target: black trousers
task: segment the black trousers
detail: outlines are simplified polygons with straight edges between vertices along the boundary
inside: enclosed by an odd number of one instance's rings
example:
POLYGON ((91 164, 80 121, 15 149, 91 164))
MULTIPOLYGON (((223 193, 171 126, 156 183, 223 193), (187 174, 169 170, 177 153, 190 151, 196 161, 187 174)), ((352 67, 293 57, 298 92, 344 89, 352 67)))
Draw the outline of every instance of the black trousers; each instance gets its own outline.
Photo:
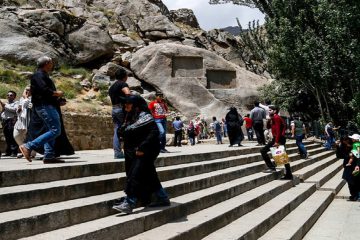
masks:
POLYGON ((175 131, 175 133, 174 146, 181 146, 182 134, 182 130, 177 130, 179 131, 175 131))
MULTIPOLYGON (((274 164, 271 160, 268 154, 268 151, 269 153, 271 147, 274 145, 275 141, 275 137, 260 150, 262 157, 266 164, 269 169, 275 169, 276 168, 274 164)), ((292 176, 291 168, 289 163, 287 164, 285 164, 285 171, 286 169, 285 175, 288 177, 292 176)), ((282 136, 279 141, 280 146, 281 145, 285 145, 286 141, 286 137, 282 136)))
POLYGON ((258 143, 261 144, 265 144, 265 140, 264 131, 263 126, 264 128, 263 121, 254 121, 253 128, 255 132, 257 140, 258 143))
POLYGON ((6 154, 10 155, 13 154, 17 154, 18 152, 18 146, 14 138, 13 134, 14 130, 14 126, 16 121, 15 119, 8 119, 3 122, 3 130, 7 146, 6 149, 6 154))

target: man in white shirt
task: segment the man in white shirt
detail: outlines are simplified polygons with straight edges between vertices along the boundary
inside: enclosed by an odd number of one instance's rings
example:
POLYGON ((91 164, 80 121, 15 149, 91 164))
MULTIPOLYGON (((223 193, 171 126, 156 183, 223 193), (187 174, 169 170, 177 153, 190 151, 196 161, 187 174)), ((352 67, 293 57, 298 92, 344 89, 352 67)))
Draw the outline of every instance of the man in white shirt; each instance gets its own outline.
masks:
POLYGON ((2 123, 3 127, 4 134, 7 145, 6 150, 4 156, 7 156, 16 157, 18 152, 18 146, 13 136, 14 128, 17 119, 18 101, 15 101, 16 97, 16 93, 13 91, 9 91, 7 94, 8 103, 4 103, 0 101, 3 111, 1 114, 2 123))

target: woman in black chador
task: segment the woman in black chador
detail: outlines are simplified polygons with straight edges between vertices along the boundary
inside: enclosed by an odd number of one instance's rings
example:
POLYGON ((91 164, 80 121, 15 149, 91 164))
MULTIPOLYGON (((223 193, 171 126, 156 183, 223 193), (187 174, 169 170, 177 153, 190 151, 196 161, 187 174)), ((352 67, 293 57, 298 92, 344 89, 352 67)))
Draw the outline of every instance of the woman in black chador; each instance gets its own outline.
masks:
POLYGON ((124 213, 131 213, 139 201, 146 205, 150 202, 152 193, 156 195, 156 200, 147 206, 169 206, 170 202, 166 193, 162 187, 157 174, 154 163, 160 151, 159 134, 158 128, 148 108, 145 100, 139 96, 128 96, 124 107, 125 115, 125 121, 121 128, 119 128, 120 133, 119 136, 123 136, 125 160, 125 168, 127 176, 125 191, 127 196, 116 202, 113 208, 124 213))
POLYGON ((236 144, 238 144, 238 146, 242 146, 241 142, 244 138, 244 136, 241 127, 243 123, 243 119, 242 118, 235 107, 231 107, 229 112, 227 113, 225 118, 227 125, 228 136, 230 144, 229 147, 231 147, 236 144))

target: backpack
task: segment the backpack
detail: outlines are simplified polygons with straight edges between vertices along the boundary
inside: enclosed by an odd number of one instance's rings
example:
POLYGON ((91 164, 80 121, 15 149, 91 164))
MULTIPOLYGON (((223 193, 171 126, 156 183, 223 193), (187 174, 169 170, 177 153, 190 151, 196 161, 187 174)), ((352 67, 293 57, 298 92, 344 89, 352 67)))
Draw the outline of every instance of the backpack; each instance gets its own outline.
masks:
POLYGON ((215 121, 214 123, 215 127, 214 125, 215 131, 219 132, 220 130, 221 132, 221 125, 219 121, 215 121))

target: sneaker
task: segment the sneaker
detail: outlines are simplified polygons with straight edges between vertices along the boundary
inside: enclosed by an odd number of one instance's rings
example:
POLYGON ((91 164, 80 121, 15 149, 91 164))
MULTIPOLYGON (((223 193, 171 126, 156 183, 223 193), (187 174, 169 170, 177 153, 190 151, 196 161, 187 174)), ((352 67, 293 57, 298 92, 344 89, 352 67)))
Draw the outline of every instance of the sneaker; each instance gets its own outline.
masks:
POLYGON ((17 153, 13 153, 9 156, 12 157, 17 157, 17 153))
POLYGON ((30 162, 32 162, 31 155, 30 157, 31 151, 24 146, 25 145, 21 145, 20 144, 19 149, 25 158, 30 162))
POLYGON ((160 153, 169 153, 169 151, 165 149, 162 149, 161 148, 160 153))
POLYGON ((157 199, 156 201, 152 202, 147 206, 149 207, 159 207, 170 206, 171 204, 169 199, 167 198, 165 199, 157 199))
POLYGON ((357 201, 358 199, 358 197, 356 196, 350 196, 348 199, 348 201, 357 201))
POLYGON ((276 169, 270 168, 267 169, 261 172, 266 173, 271 173, 276 172, 276 169))
POLYGON ((22 158, 23 156, 23 154, 19 153, 18 155, 17 153, 17 158, 22 158))
POLYGON ((126 200, 126 197, 122 197, 120 198, 115 200, 114 202, 114 206, 117 205, 119 205, 126 200))
POLYGON ((129 203, 126 199, 118 205, 114 205, 112 208, 120 212, 122 212, 128 214, 132 213, 134 208, 134 205, 129 203))
POLYGON ((285 175, 279 179, 282 180, 292 180, 293 179, 293 175, 288 175, 290 176, 285 175))

